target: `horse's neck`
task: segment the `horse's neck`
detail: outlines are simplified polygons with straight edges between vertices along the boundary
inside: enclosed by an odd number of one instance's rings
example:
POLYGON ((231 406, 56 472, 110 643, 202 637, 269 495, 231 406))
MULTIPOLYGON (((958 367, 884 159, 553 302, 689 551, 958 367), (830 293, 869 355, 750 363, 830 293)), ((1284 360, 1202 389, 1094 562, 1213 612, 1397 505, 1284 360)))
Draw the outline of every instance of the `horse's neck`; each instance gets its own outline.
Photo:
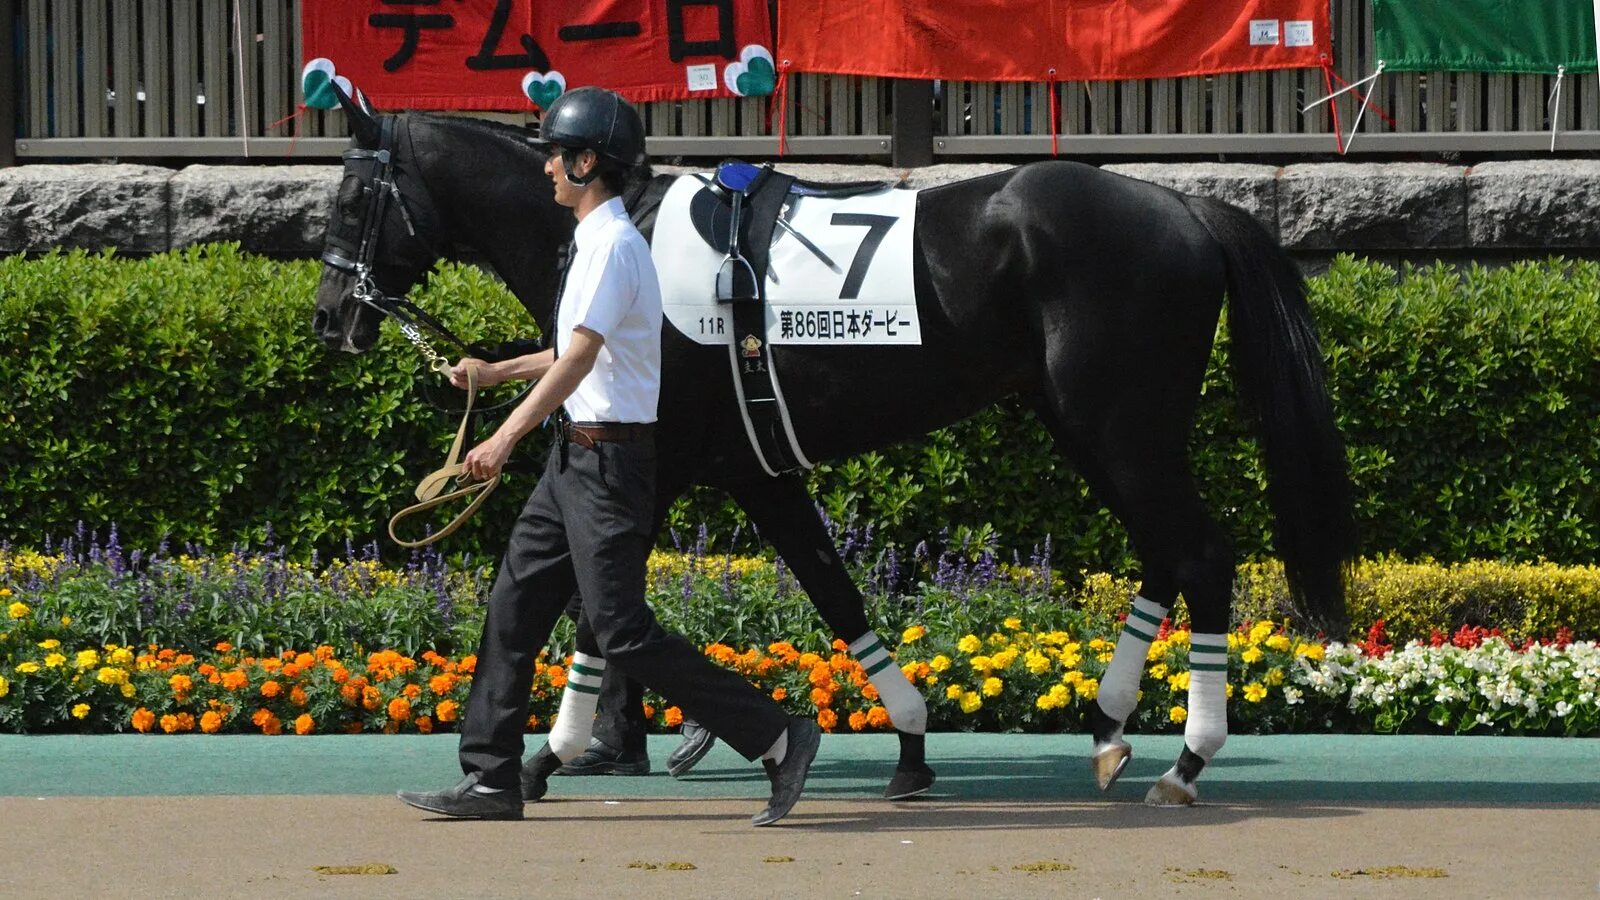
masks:
POLYGON ((559 246, 571 236, 571 213, 555 203, 551 187, 537 156, 510 143, 435 124, 425 139, 428 146, 425 173, 430 193, 440 210, 443 227, 454 243, 473 249, 487 261, 538 322, 543 323, 552 303, 559 246))

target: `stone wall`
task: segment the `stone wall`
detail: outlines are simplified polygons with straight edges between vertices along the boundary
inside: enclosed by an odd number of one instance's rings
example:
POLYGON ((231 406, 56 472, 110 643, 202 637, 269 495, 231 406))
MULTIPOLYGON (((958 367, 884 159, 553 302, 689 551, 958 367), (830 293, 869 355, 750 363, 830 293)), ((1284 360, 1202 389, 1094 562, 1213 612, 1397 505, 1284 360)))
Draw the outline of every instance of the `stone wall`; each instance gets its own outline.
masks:
MULTIPOLYGON (((1191 193, 1222 198, 1251 211, 1300 258, 1323 258, 1340 251, 1399 258, 1600 255, 1600 160, 1536 160, 1486 163, 1472 167, 1427 163, 1310 163, 1279 167, 1243 164, 1113 164, 1105 169, 1191 193)), ((250 251, 283 256, 314 256, 320 253, 323 229, 340 173, 338 166, 191 166, 178 171, 141 165, 31 165, 0 170, 0 253, 41 252, 57 247, 152 252, 212 241, 238 241, 250 251)), ((902 180, 914 187, 932 186, 1007 169, 1003 164, 945 164, 910 170, 855 165, 785 164, 779 168, 815 180, 902 180)))

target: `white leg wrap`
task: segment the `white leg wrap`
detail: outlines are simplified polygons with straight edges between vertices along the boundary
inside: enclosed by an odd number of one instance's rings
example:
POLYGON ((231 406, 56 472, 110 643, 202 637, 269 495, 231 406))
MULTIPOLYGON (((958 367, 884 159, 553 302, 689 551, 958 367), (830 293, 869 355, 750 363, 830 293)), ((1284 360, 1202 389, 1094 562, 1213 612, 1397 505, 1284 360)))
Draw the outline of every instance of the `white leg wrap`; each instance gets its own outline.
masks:
POLYGON ((899 731, 911 734, 924 734, 926 730, 927 714, 924 697, 906 678, 875 633, 870 631, 849 644, 850 651, 866 672, 869 681, 877 691, 894 727, 899 731))
POLYGON ((1185 726, 1185 743, 1189 750, 1208 763, 1227 739, 1226 696, 1227 672, 1227 636, 1223 634, 1209 634, 1193 633, 1191 637, 1188 717, 1185 726))
POLYGON ((606 664, 604 659, 575 652, 556 720, 547 742, 553 753, 564 763, 575 759, 585 751, 590 743, 601 682, 606 664))
POLYGON ((1136 594, 1132 607, 1117 641, 1112 660, 1100 682, 1097 699, 1101 709, 1108 717, 1119 723, 1124 723, 1136 708, 1139 685, 1146 663, 1148 651, 1166 614, 1166 609, 1136 594))

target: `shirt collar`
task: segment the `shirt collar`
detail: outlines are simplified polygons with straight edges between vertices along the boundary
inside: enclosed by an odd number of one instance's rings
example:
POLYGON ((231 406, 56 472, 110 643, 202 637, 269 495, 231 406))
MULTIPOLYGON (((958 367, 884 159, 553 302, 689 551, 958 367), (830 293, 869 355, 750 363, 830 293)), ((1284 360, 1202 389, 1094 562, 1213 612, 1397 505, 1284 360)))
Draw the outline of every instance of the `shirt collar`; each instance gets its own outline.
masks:
POLYGON ((626 218, 627 214, 622 199, 618 197, 614 197, 594 209, 577 224, 574 234, 574 240, 577 245, 583 246, 603 229, 611 221, 626 218))

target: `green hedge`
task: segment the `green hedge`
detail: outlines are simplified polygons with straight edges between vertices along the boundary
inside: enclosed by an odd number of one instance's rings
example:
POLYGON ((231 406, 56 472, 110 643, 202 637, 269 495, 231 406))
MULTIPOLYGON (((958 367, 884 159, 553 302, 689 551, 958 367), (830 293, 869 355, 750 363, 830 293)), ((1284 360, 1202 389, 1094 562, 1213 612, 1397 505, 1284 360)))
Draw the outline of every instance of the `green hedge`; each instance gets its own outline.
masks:
MULTIPOLYGON (((325 353, 308 328, 318 263, 267 261, 224 245, 136 260, 77 254, 0 260, 0 381, 7 389, 0 457, 0 539, 32 547, 82 521, 119 524, 128 543, 152 544, 163 535, 213 546, 260 538, 266 527, 299 552, 374 539, 419 475, 438 465, 455 424, 417 400, 420 361, 390 327, 375 352, 359 358, 325 353)), ((1342 258, 1311 287, 1358 491, 1363 552, 1456 561, 1479 557, 1589 563, 1600 531, 1600 506, 1592 468, 1600 447, 1600 263, 1554 260, 1491 270, 1441 267, 1397 272, 1380 264, 1342 258)), ((878 537, 908 545, 936 536, 1024 553, 1052 534, 1054 561, 1068 569, 1130 570, 1123 531, 1052 452, 1032 416, 1008 402, 918 443, 822 467, 812 479, 820 502, 835 519, 873 522, 878 537)), ((1267 556, 1271 548, 1261 460, 1237 409, 1223 327, 1207 379, 1194 440, 1196 479, 1247 557, 1267 556)), ((520 307, 492 279, 469 267, 443 267, 415 298, 473 338, 493 340, 533 331, 520 307)), ((494 554, 531 481, 518 476, 447 550, 494 554)), ((715 534, 730 532, 737 518, 720 496, 699 492, 673 512, 680 530, 706 520, 715 534)), ((546 445, 535 439, 525 450, 535 458, 546 445)))

